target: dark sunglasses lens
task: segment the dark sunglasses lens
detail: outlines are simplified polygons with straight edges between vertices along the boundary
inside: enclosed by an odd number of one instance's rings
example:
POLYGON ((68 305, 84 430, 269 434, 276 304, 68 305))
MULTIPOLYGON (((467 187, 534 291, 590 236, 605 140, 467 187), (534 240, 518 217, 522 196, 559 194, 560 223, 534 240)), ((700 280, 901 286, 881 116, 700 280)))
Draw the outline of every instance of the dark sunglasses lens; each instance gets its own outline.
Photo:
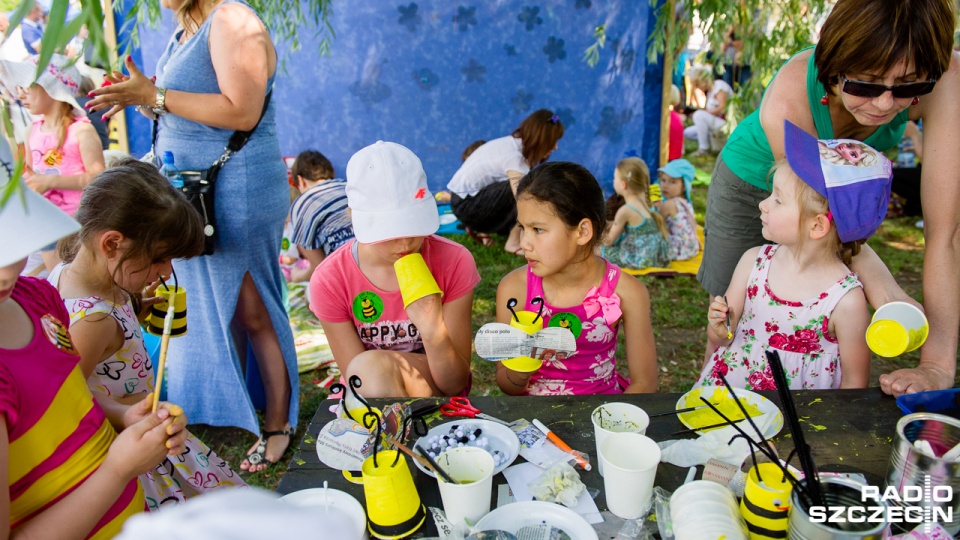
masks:
POLYGON ((842 89, 844 92, 853 96, 867 98, 874 98, 883 94, 887 90, 884 86, 875 84, 859 82, 857 81, 845 80, 842 89))
POLYGON ((918 83, 896 86, 892 90, 893 96, 896 98, 912 98, 928 94, 933 90, 936 81, 927 81, 918 83))

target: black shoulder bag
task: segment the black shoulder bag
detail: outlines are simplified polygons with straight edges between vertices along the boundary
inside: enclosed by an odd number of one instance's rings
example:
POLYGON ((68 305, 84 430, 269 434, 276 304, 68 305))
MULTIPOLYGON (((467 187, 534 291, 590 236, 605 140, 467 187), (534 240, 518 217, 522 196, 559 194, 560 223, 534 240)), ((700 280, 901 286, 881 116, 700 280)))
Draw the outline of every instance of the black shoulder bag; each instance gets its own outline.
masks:
MULTIPOLYGON (((183 180, 182 192, 200 216, 204 226, 205 243, 202 255, 210 255, 214 253, 214 242, 217 230, 215 210, 215 185, 220 171, 225 163, 235 154, 241 150, 248 141, 264 116, 272 96, 272 90, 265 98, 260 117, 254 127, 247 131, 235 131, 231 136, 223 153, 208 169, 200 171, 180 170, 183 180)), ((158 121, 154 120, 154 141, 158 125, 158 121)))

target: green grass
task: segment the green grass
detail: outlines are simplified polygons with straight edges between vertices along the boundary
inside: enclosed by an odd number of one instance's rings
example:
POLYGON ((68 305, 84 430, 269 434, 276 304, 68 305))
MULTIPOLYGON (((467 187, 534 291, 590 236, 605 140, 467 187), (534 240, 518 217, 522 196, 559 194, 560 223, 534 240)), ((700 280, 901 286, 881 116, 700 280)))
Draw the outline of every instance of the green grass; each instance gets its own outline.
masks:
MULTIPOLYGON (((671 278, 640 277, 650 292, 653 325, 660 367, 659 392, 685 392, 698 377, 705 352, 705 315, 709 298, 692 276, 680 276, 671 278)), ((917 218, 897 218, 887 220, 869 243, 887 264, 905 290, 915 298, 922 299, 921 275, 924 248, 922 231, 913 226, 917 218)), ((482 279, 476 290, 473 308, 473 330, 495 319, 495 294, 499 279, 511 270, 524 264, 523 258, 504 252, 501 237, 497 245, 484 247, 463 234, 451 238, 465 245, 473 254, 482 279)), ((253 436, 239 429, 190 426, 196 434, 237 469, 247 450, 255 441, 253 436)), ((325 377, 325 373, 313 372, 300 375, 301 409, 296 440, 282 460, 284 464, 290 459, 296 445, 327 392, 314 384, 325 377)), ((495 382, 494 364, 473 356, 473 395, 497 395, 501 393, 495 382)), ((899 368, 916 365, 920 355, 911 353, 896 359, 874 359, 871 385, 876 385, 879 374, 899 368)), ((242 475, 249 483, 269 489, 275 489, 282 476, 285 465, 278 465, 264 472, 242 475)), ((702 224, 706 200, 707 186, 695 186, 692 197, 698 221, 702 224)), ((710 155, 690 160, 699 168, 712 172, 715 158, 710 155)), ((625 360, 620 346, 618 354, 618 365, 625 374, 625 360)))

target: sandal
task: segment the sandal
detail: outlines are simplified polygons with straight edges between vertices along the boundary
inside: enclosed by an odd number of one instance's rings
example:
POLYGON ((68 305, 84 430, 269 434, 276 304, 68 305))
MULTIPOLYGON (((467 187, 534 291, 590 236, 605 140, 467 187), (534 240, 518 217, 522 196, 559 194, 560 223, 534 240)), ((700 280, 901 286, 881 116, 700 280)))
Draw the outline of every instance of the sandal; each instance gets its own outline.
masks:
POLYGON ((268 439, 275 436, 285 436, 290 437, 291 444, 293 440, 292 436, 295 432, 295 428, 292 427, 281 430, 273 431, 264 431, 255 450, 246 456, 246 460, 251 466, 255 466, 264 463, 272 465, 278 462, 267 460, 265 456, 266 448, 268 439))
POLYGON ((480 233, 473 231, 470 227, 466 227, 465 232, 474 240, 484 246, 491 246, 494 242, 492 236, 486 233, 480 233))

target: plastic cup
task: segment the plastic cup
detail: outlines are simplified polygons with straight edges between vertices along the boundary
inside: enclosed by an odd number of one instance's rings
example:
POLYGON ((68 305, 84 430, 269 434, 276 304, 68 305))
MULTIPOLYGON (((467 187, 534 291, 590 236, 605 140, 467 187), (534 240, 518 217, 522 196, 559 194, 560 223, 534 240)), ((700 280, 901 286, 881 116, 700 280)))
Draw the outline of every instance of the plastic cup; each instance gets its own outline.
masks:
POLYGON ((410 470, 403 456, 397 456, 398 450, 385 450, 366 458, 362 465, 363 482, 368 521, 367 526, 369 533, 378 538, 389 539, 410 536, 423 525, 427 514, 414 484, 410 470))
MULTIPOLYGON (((617 402, 604 404, 594 409, 591 415, 596 443, 597 453, 599 457, 600 448, 604 440, 612 433, 635 433, 644 434, 649 424, 649 415, 642 409, 632 404, 617 402)), ((598 471, 602 477, 604 474, 603 461, 599 459, 598 471)))
POLYGON ((444 510, 448 520, 455 525, 460 525, 467 521, 472 525, 489 512, 491 507, 492 477, 496 467, 493 458, 485 449, 473 447, 459 447, 448 450, 435 459, 440 467, 459 483, 454 484, 448 483, 438 476, 439 487, 444 510))
MULTIPOLYGON (((147 331, 155 335, 161 336, 163 333, 164 321, 169 305, 170 288, 162 284, 156 289, 156 295, 164 300, 152 306, 147 326, 147 331)), ((171 332, 172 337, 183 335, 187 333, 187 323, 186 312, 187 308, 186 297, 186 290, 181 286, 176 286, 174 294, 174 318, 172 323, 171 332)))
MULTIPOLYGON (((785 535, 787 531, 792 487, 792 483, 784 475, 781 469, 775 463, 760 463, 748 472, 744 495, 741 501, 740 508, 741 515, 752 530, 773 531, 785 535)), ((755 538, 764 538, 759 535, 755 538)))
POLYGON ((396 260, 394 266, 405 308, 417 300, 433 294, 443 294, 420 253, 413 253, 396 260))
MULTIPOLYGON (((537 313, 528 311, 518 311, 515 318, 510 319, 510 326, 521 330, 526 333, 531 335, 543 329, 543 320, 537 313)), ((504 360, 501 362, 504 366, 514 371, 525 373, 536 371, 542 366, 542 360, 525 356, 504 360)))
POLYGON ((871 323, 866 332, 866 340, 871 350, 878 355, 884 357, 895 357, 918 348, 924 343, 928 335, 929 329, 928 321, 922 311, 912 304, 905 302, 891 302, 882 306, 874 313, 871 323))
POLYGON ((599 450, 599 458, 605 470, 604 485, 607 506, 611 513, 623 519, 636 519, 642 517, 649 507, 657 468, 661 455, 660 449, 654 441, 644 435, 636 433, 611 433, 606 438, 599 450))

